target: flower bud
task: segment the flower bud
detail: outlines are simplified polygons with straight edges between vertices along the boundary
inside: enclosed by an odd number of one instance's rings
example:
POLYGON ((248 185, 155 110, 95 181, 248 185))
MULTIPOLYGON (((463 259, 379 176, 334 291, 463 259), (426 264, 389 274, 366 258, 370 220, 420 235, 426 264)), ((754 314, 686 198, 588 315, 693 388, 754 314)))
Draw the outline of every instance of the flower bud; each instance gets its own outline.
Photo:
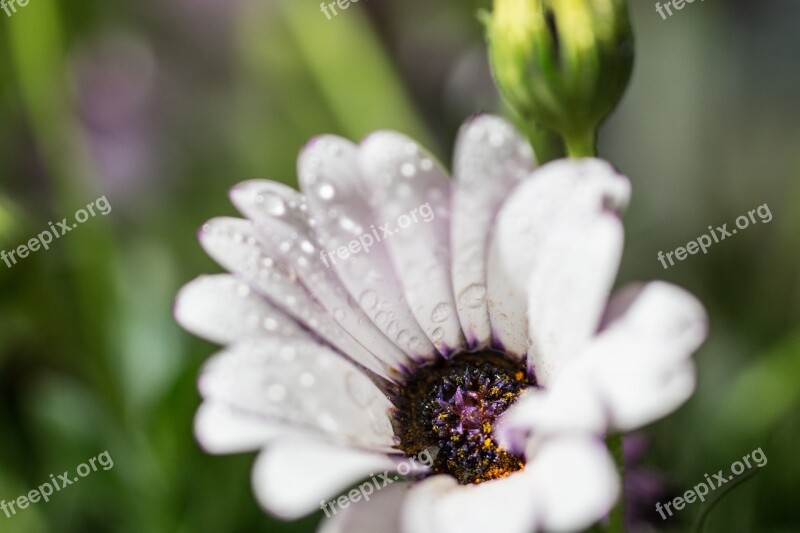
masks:
POLYGON ((488 33, 490 57, 495 78, 505 99, 523 120, 531 121, 561 134, 571 155, 591 155, 594 149, 594 138, 597 127, 616 106, 625 90, 631 74, 633 61, 633 39, 625 0, 495 0, 493 12, 488 21, 488 33))

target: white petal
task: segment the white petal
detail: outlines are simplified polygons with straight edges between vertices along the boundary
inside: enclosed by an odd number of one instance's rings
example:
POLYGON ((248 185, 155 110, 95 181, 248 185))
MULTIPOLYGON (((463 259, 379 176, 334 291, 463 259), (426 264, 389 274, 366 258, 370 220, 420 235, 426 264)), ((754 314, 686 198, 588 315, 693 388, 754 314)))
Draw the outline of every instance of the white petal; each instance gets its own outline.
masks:
POLYGON ((309 338, 308 333, 282 311, 250 289, 248 285, 232 276, 223 274, 202 276, 185 285, 177 296, 174 313, 177 321, 187 330, 210 341, 221 344, 233 343, 247 338, 271 336, 288 338, 292 337, 309 338))
POLYGON ((250 180, 236 185, 230 192, 230 199, 241 213, 255 222, 273 219, 280 220, 288 226, 298 228, 306 234, 310 228, 305 197, 298 191, 284 184, 268 180, 250 180))
POLYGON ((707 333, 707 319, 702 306, 692 295, 677 287, 661 282, 654 282, 639 288, 632 288, 615 297, 610 306, 611 313, 604 328, 589 348, 585 358, 590 368, 585 371, 592 376, 593 386, 598 392, 615 428, 622 430, 628 430, 647 424, 670 413, 688 399, 695 387, 694 366, 690 357, 704 340, 707 333))
POLYGON ((258 417, 287 423, 348 443, 386 451, 392 449, 395 440, 388 414, 392 404, 367 377, 338 354, 319 344, 305 341, 280 341, 273 339, 261 339, 241 343, 215 355, 205 365, 199 379, 199 388, 203 398, 258 417))
POLYGON ((529 368, 534 371, 539 385, 547 387, 562 368, 581 354, 597 330, 615 279, 623 247, 623 226, 615 214, 598 213, 594 219, 569 227, 561 227, 546 238, 539 249, 541 254, 532 268, 528 288, 528 314, 531 345, 528 358, 529 368))
POLYGON ((452 204, 452 233, 451 237, 453 284, 461 326, 471 347, 486 346, 491 341, 491 329, 486 298, 486 261, 489 232, 494 217, 502 202, 516 184, 533 170, 535 165, 532 150, 526 140, 504 119, 490 115, 481 115, 467 122, 460 131, 454 155, 454 174, 455 180, 452 204))
POLYGON ((338 137, 325 136, 314 139, 301 153, 298 162, 298 175, 307 199, 321 253, 320 262, 337 273, 342 283, 372 321, 384 334, 408 354, 416 358, 431 359, 437 351, 419 326, 404 299, 402 287, 395 273, 385 242, 378 240, 371 225, 375 222, 359 172, 356 144, 338 137))
MULTIPOLYGON (((316 533, 374 533, 379 531, 383 533, 403 533, 401 522, 403 504, 407 493, 412 486, 411 483, 404 482, 391 484, 368 496, 369 500, 362 499, 355 503, 349 503, 347 509, 340 509, 337 505, 335 514, 329 509, 328 513, 333 516, 323 518, 316 533)), ((363 492, 367 492, 366 486, 363 492)))
POLYGON ((450 222, 450 182, 433 158, 411 139, 395 132, 379 132, 371 135, 362 143, 359 155, 360 164, 376 219, 375 227, 386 227, 392 234, 384 235, 382 229, 378 230, 385 241, 411 310, 424 331, 440 352, 447 354, 464 346, 464 340, 455 306, 451 280, 449 232, 450 222))
POLYGON ((505 448, 518 453, 524 450, 530 436, 549 436, 579 432, 601 434, 607 429, 607 414, 602 403, 593 389, 591 380, 583 373, 572 373, 568 370, 553 385, 551 389, 545 390, 531 388, 503 414, 495 427, 495 434, 500 444, 505 448))
POLYGON ((608 514, 619 494, 620 484, 614 463, 602 440, 578 436, 547 440, 536 451, 533 460, 527 465, 533 482, 532 500, 536 509, 537 521, 543 531, 573 531, 583 529, 598 521, 608 514))
POLYGON ((194 427, 196 438, 206 452, 214 454, 226 454, 246 452, 258 449, 271 440, 280 436, 285 436, 292 431, 291 427, 263 417, 257 416, 249 412, 234 408, 224 404, 212 402, 205 402, 199 407, 195 416, 194 427))
POLYGON ((253 486, 258 501, 268 512, 285 519, 295 519, 322 507, 328 500, 357 481, 375 472, 382 472, 393 467, 387 456, 310 440, 281 439, 273 442, 259 456, 253 469, 253 486))
MULTIPOLYGON (((592 229, 594 222, 603 221, 604 230, 599 231, 607 241, 615 242, 613 238, 604 234, 614 232, 612 221, 616 216, 614 210, 627 204, 630 188, 628 180, 619 175, 606 163, 599 160, 562 160, 550 163, 537 170, 513 192, 498 213, 491 241, 488 265, 488 291, 490 318, 495 339, 508 351, 523 357, 529 348, 528 313, 528 293, 533 273, 538 272, 537 287, 546 281, 541 281, 552 269, 544 266, 556 265, 569 271, 559 275, 571 277, 548 290, 560 293, 559 303, 576 309, 591 305, 597 299, 594 293, 608 291, 607 287, 596 287, 587 295, 574 292, 590 283, 583 283, 582 276, 606 279, 609 271, 616 271, 620 250, 611 247, 598 250, 599 258, 592 255, 593 267, 602 266, 602 273, 592 274, 588 266, 581 271, 580 257, 573 257, 567 243, 560 243, 556 232, 566 231, 565 237, 575 237, 577 228, 592 229)), ((538 325, 547 327, 544 332, 537 331, 535 359, 548 358, 540 350, 553 340, 558 324, 550 324, 545 316, 548 310, 543 301, 540 314, 536 309, 533 315, 538 325)), ((582 314, 589 321, 592 313, 585 310, 582 314)), ((554 316, 562 317, 563 313, 556 309, 554 316)), ((588 329, 582 321, 581 328, 588 329)))
POLYGON ((408 533, 462 533, 496 531, 507 533, 530 533, 536 521, 533 497, 533 480, 527 469, 504 478, 475 485, 459 485, 454 478, 444 475, 438 475, 421 482, 410 491, 406 500, 403 519, 404 530, 408 533))
POLYGON ((269 257, 259 241, 257 232, 251 221, 232 218, 216 218, 205 224, 200 235, 200 241, 207 253, 225 268, 241 276, 256 290, 267 297, 291 316, 356 362, 378 375, 387 379, 395 379, 390 373, 387 365, 379 360, 340 326, 329 313, 314 300, 297 278, 297 274, 284 258, 275 254, 269 257))
POLYGON ((493 531, 528 533, 538 531, 568 531, 582 529, 599 520, 609 512, 619 493, 619 482, 613 461, 602 442, 594 438, 576 435, 550 439, 538 439, 529 444, 525 469, 505 478, 474 485, 459 485, 452 477, 436 476, 421 483, 409 492, 404 511, 404 530, 410 533, 461 533, 493 531))
POLYGON ((665 282, 656 281, 644 284, 626 286, 616 293, 610 302, 602 326, 599 338, 624 337, 631 343, 645 343, 666 348, 674 357, 683 359, 699 348, 706 338, 708 331, 708 320, 703 306, 693 295, 681 288, 665 282))
POLYGON ((310 231, 306 218, 306 204, 285 200, 283 210, 279 216, 265 215, 263 209, 259 209, 259 198, 273 197, 277 188, 273 185, 265 189, 261 182, 251 182, 239 185, 231 194, 236 205, 245 213, 257 216, 254 220, 257 231, 257 237, 267 256, 283 261, 291 267, 307 290, 345 330, 383 362, 397 369, 410 367, 410 362, 403 352, 386 338, 371 322, 358 305, 354 304, 334 272, 325 267, 316 238, 310 231))

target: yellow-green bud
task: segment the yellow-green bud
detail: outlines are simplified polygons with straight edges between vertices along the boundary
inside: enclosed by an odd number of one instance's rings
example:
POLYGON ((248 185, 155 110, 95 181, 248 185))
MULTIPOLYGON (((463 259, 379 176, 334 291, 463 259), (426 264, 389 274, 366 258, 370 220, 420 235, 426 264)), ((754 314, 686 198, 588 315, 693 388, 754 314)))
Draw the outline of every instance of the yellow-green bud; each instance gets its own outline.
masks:
POLYGON ((625 0, 494 0, 494 8, 488 23, 489 50, 494 76, 507 102, 522 118, 558 132, 565 140, 571 155, 584 155, 593 150, 596 129, 618 103, 630 78, 633 62, 633 38, 625 0))

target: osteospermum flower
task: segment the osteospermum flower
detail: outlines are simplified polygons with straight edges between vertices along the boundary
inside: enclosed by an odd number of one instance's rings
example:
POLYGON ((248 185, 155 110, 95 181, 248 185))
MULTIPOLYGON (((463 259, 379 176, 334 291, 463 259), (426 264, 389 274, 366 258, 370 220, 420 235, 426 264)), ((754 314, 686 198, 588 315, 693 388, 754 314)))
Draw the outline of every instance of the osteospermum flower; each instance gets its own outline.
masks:
POLYGON ((202 245, 230 274, 201 277, 182 288, 175 314, 185 329, 228 347, 208 361, 198 381, 204 401, 196 417, 197 440, 211 453, 230 453, 261 449, 253 474, 254 491, 263 508, 288 520, 324 507, 326 530, 432 532, 567 530, 586 526, 606 516, 618 495, 620 482, 602 435, 641 426, 674 410, 691 394, 695 383, 691 355, 705 337, 705 313, 694 298, 678 288, 659 282, 624 289, 608 300, 621 255, 624 234, 618 212, 628 203, 630 185, 608 163, 594 159, 556 161, 537 169, 530 146, 505 120, 481 115, 464 125, 457 141, 452 182, 432 156, 414 141, 396 132, 375 132, 358 145, 332 135, 315 138, 299 155, 298 173, 303 194, 273 181, 250 181, 233 188, 230 198, 247 219, 220 218, 209 221, 199 234, 202 245), (384 471, 369 501, 326 503, 355 482, 384 471), (410 467, 408 458, 428 454, 432 461, 410 467), (397 472, 410 475, 411 483, 399 483, 397 472))

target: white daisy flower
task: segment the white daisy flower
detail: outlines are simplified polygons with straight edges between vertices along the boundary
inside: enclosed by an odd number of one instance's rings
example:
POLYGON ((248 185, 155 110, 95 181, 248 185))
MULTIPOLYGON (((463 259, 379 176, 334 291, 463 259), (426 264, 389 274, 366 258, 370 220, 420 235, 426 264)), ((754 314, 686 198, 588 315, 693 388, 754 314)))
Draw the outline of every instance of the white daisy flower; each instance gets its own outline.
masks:
POLYGON ((227 348, 207 362, 198 383, 204 401, 195 418, 197 439, 209 453, 261 452, 253 470, 253 490, 264 509, 288 520, 325 507, 324 531, 438 532, 575 530, 604 518, 617 498, 621 482, 603 440, 604 433, 642 426, 676 409, 694 390, 694 370, 690 357, 706 336, 706 319, 700 303, 681 289, 659 282, 622 290, 610 298, 624 242, 619 212, 629 200, 630 183, 605 162, 594 159, 557 161, 537 168, 529 144, 504 119, 486 115, 471 119, 461 130, 456 148, 452 183, 435 159, 414 141, 396 132, 375 132, 358 145, 331 135, 315 139, 300 153, 298 171, 303 194, 273 181, 250 181, 233 188, 230 198, 247 219, 220 218, 209 221, 199 234, 202 245, 230 274, 200 277, 183 288, 176 303, 176 317, 186 329, 227 348), (325 506, 342 491, 377 472, 389 472, 369 501, 325 506), (412 471, 413 482, 394 482, 404 460, 432 450, 430 468, 412 471))

